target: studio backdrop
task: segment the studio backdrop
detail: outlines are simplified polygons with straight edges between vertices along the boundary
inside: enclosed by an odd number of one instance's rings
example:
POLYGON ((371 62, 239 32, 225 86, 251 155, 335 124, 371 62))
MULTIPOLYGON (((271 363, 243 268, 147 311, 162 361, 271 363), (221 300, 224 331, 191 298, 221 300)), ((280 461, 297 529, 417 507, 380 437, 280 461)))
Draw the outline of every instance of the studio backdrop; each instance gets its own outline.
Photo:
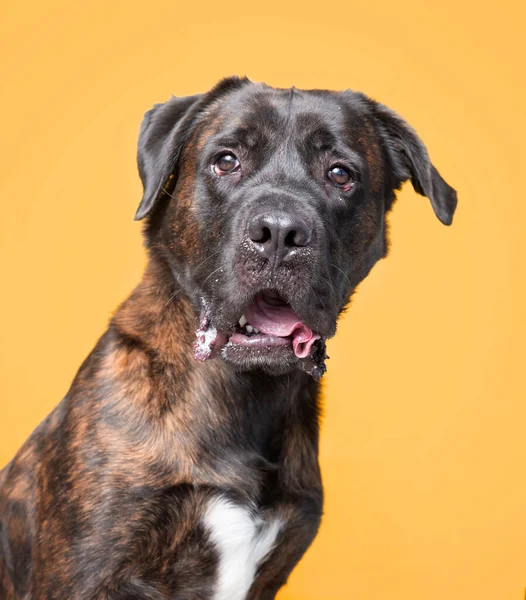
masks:
POLYGON ((119 2, 31 1, 5 6, 0 24, 1 214, 0 253, 0 466, 6 464, 37 424, 58 403, 115 309, 139 280, 145 263, 140 224, 132 220, 142 193, 136 167, 136 143, 143 112, 172 96, 204 92, 224 76, 238 74, 279 87, 358 89, 398 111, 419 133, 444 178, 458 190, 459 207, 451 228, 440 225, 427 201, 405 185, 390 216, 391 250, 360 287, 329 348, 328 372, 325 379, 320 463, 327 497, 321 532, 279 596, 280 600, 520 600, 526 586, 526 445, 524 236, 526 213, 524 194, 524 17, 519 4, 504 0, 490 9, 473 0, 321 3, 289 2, 119 2))

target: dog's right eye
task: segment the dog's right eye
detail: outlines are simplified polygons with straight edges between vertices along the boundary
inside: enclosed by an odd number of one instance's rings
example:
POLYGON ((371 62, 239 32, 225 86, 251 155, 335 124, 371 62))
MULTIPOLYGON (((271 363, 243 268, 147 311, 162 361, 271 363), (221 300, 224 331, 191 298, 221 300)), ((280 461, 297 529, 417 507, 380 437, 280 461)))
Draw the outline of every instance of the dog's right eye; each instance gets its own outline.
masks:
POLYGON ((240 167, 240 163, 236 156, 230 153, 226 153, 219 156, 215 162, 213 166, 213 170, 215 174, 220 176, 225 175, 231 174, 239 171, 240 167))
POLYGON ((334 165, 327 173, 327 177, 334 186, 347 190, 351 187, 353 183, 353 179, 352 175, 350 171, 344 167, 339 165, 334 165))

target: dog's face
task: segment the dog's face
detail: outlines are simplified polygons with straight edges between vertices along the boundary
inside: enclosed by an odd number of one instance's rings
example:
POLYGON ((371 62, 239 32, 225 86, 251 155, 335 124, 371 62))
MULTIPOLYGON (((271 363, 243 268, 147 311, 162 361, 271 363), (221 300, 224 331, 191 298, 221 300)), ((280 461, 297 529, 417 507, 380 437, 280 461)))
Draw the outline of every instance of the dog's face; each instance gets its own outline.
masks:
POLYGON ((377 260, 385 256, 387 247, 385 217, 401 184, 410 178, 416 191, 429 198, 439 220, 450 225, 456 205, 456 195, 430 163, 425 147, 412 129, 392 111, 359 93, 278 89, 235 78, 225 80, 207 94, 171 100, 148 111, 141 128, 138 161, 145 192, 136 218, 148 217, 146 233, 149 250, 168 264, 178 283, 201 311, 201 326, 196 336, 195 357, 202 360, 219 355, 238 369, 260 369, 277 374, 299 367, 318 378, 324 371, 324 340, 335 334, 337 318, 357 286, 377 260))

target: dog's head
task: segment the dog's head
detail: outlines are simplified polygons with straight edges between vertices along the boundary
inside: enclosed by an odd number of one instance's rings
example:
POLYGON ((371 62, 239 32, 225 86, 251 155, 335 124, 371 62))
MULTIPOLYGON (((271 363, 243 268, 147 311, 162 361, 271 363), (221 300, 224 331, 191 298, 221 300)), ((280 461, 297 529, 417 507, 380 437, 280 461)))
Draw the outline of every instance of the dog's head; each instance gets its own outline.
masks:
POLYGON ((316 90, 276 89, 241 78, 226 79, 206 94, 175 99, 156 106, 146 114, 140 132, 138 162, 145 193, 135 218, 147 218, 145 230, 149 251, 169 265, 174 277, 201 312, 201 326, 197 333, 195 356, 202 360, 218 355, 239 369, 263 369, 271 373, 282 373, 299 366, 317 378, 324 372, 324 340, 335 334, 337 318, 358 284, 387 250, 385 218, 402 183, 410 179, 415 190, 429 199, 437 217, 446 225, 451 224, 457 201, 456 194, 430 162, 426 148, 413 129, 394 112, 359 93, 316 90))

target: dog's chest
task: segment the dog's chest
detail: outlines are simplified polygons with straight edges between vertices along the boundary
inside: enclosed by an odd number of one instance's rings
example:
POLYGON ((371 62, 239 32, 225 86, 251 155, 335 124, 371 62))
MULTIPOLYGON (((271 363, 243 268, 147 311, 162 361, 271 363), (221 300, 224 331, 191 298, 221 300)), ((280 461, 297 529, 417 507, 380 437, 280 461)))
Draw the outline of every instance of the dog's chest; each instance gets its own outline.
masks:
POLYGON ((213 596, 213 600, 245 600, 258 568, 269 556, 276 545, 285 522, 278 516, 264 518, 262 514, 251 507, 237 504, 223 497, 217 497, 210 500, 204 518, 205 527, 217 553, 218 564, 213 596))

